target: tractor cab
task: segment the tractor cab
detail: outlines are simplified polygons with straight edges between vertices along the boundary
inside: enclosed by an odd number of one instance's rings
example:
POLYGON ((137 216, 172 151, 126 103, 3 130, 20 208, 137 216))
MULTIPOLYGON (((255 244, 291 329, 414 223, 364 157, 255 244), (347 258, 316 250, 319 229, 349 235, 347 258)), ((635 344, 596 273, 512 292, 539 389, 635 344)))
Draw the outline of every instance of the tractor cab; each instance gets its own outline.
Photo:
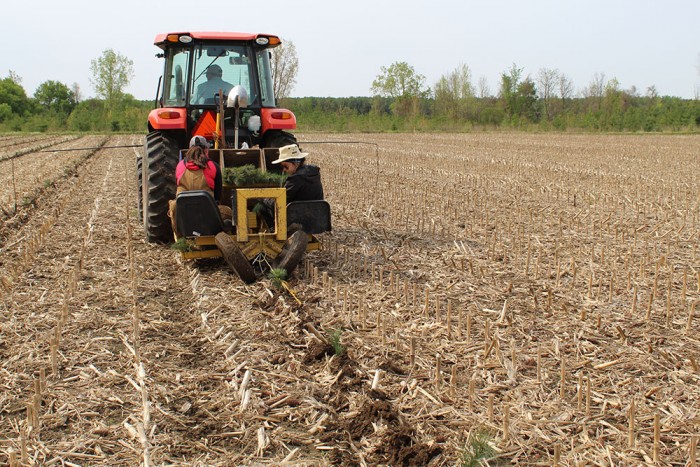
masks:
POLYGON ((156 105, 161 109, 182 109, 175 118, 157 110, 148 119, 156 124, 160 116, 164 116, 165 120, 180 119, 190 135, 200 134, 211 140, 218 138, 221 147, 233 147, 235 135, 240 146, 277 147, 295 142, 287 131, 296 128, 296 118, 290 110, 276 108, 269 49, 279 46, 281 42, 277 36, 241 33, 211 33, 193 32, 158 35, 155 44, 163 50, 164 71, 156 105), (247 96, 247 105, 241 108, 237 117, 226 103, 229 95, 234 88, 247 96), (280 136, 286 133, 286 139, 280 142, 280 136))
POLYGON ((234 126, 238 125, 238 145, 254 146, 262 143, 262 117, 267 118, 266 123, 279 129, 289 129, 294 120, 291 112, 277 111, 287 122, 272 122, 273 114, 262 109, 274 109, 276 105, 273 89, 269 49, 255 46, 249 42, 193 42, 190 47, 170 47, 165 50, 166 69, 164 74, 162 102, 164 107, 185 107, 187 114, 187 123, 193 134, 199 134, 203 136, 224 135, 226 139, 222 146, 229 147, 234 144, 234 126), (247 107, 240 111, 237 123, 231 108, 221 108, 234 88, 247 96, 247 107), (223 121, 216 123, 222 111, 223 121))

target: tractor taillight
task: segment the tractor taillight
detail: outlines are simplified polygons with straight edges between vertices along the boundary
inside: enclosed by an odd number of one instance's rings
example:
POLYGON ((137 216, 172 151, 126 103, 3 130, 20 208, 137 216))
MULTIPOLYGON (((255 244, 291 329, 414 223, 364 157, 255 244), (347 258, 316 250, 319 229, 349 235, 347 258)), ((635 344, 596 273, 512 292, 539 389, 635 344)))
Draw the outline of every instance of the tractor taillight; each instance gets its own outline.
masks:
POLYGON ((167 119, 176 119, 180 118, 180 112, 171 110, 164 110, 157 113, 160 118, 167 119))
POLYGON ((277 112, 273 112, 270 114, 272 118, 276 119, 287 120, 292 119, 294 115, 290 112, 278 111, 277 112))

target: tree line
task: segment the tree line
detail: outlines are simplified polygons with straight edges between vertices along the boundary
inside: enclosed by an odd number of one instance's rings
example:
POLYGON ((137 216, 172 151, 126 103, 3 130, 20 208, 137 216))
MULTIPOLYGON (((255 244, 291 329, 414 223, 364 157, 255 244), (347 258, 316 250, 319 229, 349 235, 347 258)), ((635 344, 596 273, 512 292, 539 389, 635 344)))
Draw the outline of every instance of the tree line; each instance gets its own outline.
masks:
POLYGON ((148 113, 153 106, 152 102, 138 100, 124 91, 133 76, 133 61, 111 49, 107 49, 97 58, 91 61, 91 81, 97 97, 83 100, 81 96, 81 91, 77 83, 70 86, 55 80, 47 80, 38 86, 33 96, 29 97, 22 86, 22 78, 12 71, 4 78, 0 80, 0 131, 7 132, 122 132, 143 132, 148 113))
POLYGON ((682 131, 697 132, 700 128, 700 100, 658 95, 655 87, 649 87, 643 95, 636 88, 622 89, 616 78, 606 80, 604 75, 596 74, 592 82, 579 93, 575 94, 573 83, 566 75, 555 69, 541 69, 535 78, 523 75, 523 70, 514 64, 500 75, 499 88, 494 96, 483 77, 474 85, 469 67, 461 64, 452 72, 442 76, 431 90, 425 84, 425 78, 419 74, 406 62, 399 62, 383 68, 370 87, 373 97, 329 98, 284 98, 283 103, 295 112, 305 127, 318 130, 355 131, 468 131, 476 129, 499 129, 537 131, 592 131, 637 132, 682 131))
MULTIPOLYGON (((273 55, 274 82, 280 105, 296 113, 299 131, 371 132, 404 131, 468 131, 486 129, 538 131, 697 132, 700 128, 700 100, 658 95, 653 86, 642 93, 635 88, 623 89, 615 78, 606 80, 604 75, 596 74, 590 84, 576 94, 572 80, 556 69, 541 69, 533 79, 514 64, 501 74, 498 91, 492 93, 483 77, 474 84, 470 68, 462 64, 438 80, 432 88, 426 86, 425 79, 406 62, 398 62, 382 68, 370 88, 370 96, 342 98, 322 97, 287 98, 295 83, 298 65, 293 43, 288 42, 273 55)), ((133 76, 132 61, 108 48, 101 56, 91 62, 92 82, 97 98, 81 100, 79 87, 50 80, 41 84, 30 98, 21 85, 21 78, 12 72, 0 81, 0 131, 62 132, 145 132, 148 112, 153 108, 153 102, 138 100, 123 91, 133 76)))

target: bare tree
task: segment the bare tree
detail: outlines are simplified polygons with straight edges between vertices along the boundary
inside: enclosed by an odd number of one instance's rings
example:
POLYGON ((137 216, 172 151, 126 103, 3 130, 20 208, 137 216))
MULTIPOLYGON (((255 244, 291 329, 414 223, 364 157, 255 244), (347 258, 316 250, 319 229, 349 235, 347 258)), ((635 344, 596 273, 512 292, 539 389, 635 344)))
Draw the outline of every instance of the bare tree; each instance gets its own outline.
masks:
POLYGON ((583 97, 589 100, 594 110, 599 110, 601 106, 604 95, 605 87, 605 74, 596 72, 594 75, 592 80, 586 88, 582 90, 583 97))
POLYGON ((18 85, 21 85, 22 79, 17 73, 12 70, 9 70, 9 77, 11 81, 18 85))
POLYGON ((477 88, 478 86, 478 96, 481 100, 482 99, 489 97, 491 93, 489 87, 487 77, 483 75, 479 78, 477 88))
POLYGON ((561 73, 558 79, 558 85, 559 97, 563 102, 567 99, 571 99, 574 94, 574 85, 572 80, 565 74, 561 73))
POLYGON ((74 82, 71 87, 71 90, 73 93, 75 101, 76 104, 82 101, 82 96, 80 88, 80 85, 76 82, 74 82))
POLYGON ((282 44, 272 50, 272 70, 274 93, 277 99, 289 97, 296 83, 296 78, 298 71, 298 59, 294 42, 282 40, 282 44))
POLYGON ((555 94, 555 90, 559 74, 558 70, 543 68, 539 70, 537 78, 538 92, 539 96, 542 100, 546 116, 549 122, 553 119, 552 99, 555 94))

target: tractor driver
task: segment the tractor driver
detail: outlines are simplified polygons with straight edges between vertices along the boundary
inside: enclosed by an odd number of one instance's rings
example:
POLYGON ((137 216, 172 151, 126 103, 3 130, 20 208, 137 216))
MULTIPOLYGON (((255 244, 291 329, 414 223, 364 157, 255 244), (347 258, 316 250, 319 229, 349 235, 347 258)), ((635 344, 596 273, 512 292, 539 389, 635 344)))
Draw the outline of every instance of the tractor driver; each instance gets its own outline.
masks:
POLYGON ((194 102, 196 104, 207 104, 208 99, 212 99, 211 104, 215 96, 220 90, 226 95, 234 86, 222 79, 223 71, 221 67, 215 63, 207 67, 206 74, 207 81, 197 86, 196 95, 194 102))

